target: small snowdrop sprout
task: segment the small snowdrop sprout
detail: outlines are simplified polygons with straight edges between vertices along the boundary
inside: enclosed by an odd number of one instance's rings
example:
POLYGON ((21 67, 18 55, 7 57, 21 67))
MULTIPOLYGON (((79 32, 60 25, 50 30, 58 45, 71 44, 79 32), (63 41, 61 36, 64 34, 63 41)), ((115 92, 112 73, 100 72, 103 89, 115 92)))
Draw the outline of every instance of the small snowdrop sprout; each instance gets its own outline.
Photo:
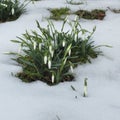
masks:
POLYGON ((89 79, 85 78, 84 81, 84 86, 83 97, 87 97, 88 96, 87 89, 87 80, 89 79))
POLYGON ((45 54, 44 59, 44 64, 47 64, 47 56, 45 54))

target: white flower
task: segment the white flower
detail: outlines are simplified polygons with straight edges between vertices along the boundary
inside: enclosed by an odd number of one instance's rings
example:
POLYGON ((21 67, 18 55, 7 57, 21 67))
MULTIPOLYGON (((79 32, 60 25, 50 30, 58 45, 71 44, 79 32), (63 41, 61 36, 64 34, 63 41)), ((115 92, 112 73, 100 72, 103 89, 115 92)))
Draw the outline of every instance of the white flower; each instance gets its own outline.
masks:
POLYGON ((44 59, 44 64, 47 64, 47 56, 45 54, 44 59))
POLYGON ((65 40, 63 40, 62 45, 64 48, 65 44, 65 40))
POLYGON ((39 45, 39 50, 41 50, 41 42, 39 45))
POLYGON ((76 43, 77 39, 77 35, 76 34, 74 40, 76 43))
POLYGON ((70 69, 73 74, 73 66, 71 64, 70 69))
POLYGON ((7 4, 5 4, 1 3, 2 6, 7 7, 7 4))
POLYGON ((54 83, 54 78, 55 78, 54 74, 52 74, 52 83, 54 83))
POLYGON ((14 15, 14 11, 15 13, 14 9, 13 7, 11 11, 12 15, 14 15))
POLYGON ((74 19, 74 21, 78 21, 79 19, 80 18, 76 15, 74 19))
POLYGON ((15 3, 15 0, 11 0, 12 3, 15 3))
POLYGON ((54 53, 53 49, 51 52, 51 56, 53 57, 54 53))
POLYGON ((50 54, 52 50, 52 46, 50 44, 49 48, 50 54))
POLYGON ((71 50, 70 48, 68 52, 69 56, 71 55, 71 50))
POLYGON ((34 51, 35 50, 37 45, 35 41, 33 44, 34 51))
POLYGON ((51 60, 48 60, 48 68, 51 69, 51 60))

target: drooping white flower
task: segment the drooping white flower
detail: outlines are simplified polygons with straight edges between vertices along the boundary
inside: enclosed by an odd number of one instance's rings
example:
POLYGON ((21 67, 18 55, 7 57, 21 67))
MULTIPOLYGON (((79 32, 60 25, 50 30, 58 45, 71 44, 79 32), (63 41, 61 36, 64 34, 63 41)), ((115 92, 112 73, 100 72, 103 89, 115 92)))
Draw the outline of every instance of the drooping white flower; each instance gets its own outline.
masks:
POLYGON ((40 42, 39 46, 39 50, 41 50, 41 46, 42 46, 40 42))
POLYGON ((47 56, 45 54, 44 59, 44 64, 47 64, 47 56))
POLYGON ((74 19, 74 21, 80 20, 78 19, 80 18, 76 15, 74 19))
POLYGON ((54 53, 53 49, 50 54, 51 54, 51 57, 53 57, 54 53))
POLYGON ((65 40, 63 40, 62 45, 64 48, 65 46, 65 40))
POLYGON ((35 51, 37 44, 35 41, 33 44, 33 48, 35 51))
POLYGON ((49 48, 50 54, 52 50, 52 46, 50 44, 49 48))
POLYGON ((52 74, 52 83, 54 83, 54 78, 55 78, 54 74, 52 74))
POLYGON ((77 35, 76 34, 74 40, 76 43, 77 39, 77 35))
POLYGON ((50 54, 52 51, 52 46, 50 44, 49 49, 50 54))
POLYGON ((48 68, 51 69, 51 60, 48 60, 48 68))
POLYGON ((7 7, 9 5, 6 4, 0 3, 2 6, 7 7))
POLYGON ((15 12, 13 7, 11 11, 11 12, 13 16, 15 12))
POLYGON ((71 50, 70 48, 68 52, 69 56, 71 55, 71 50))
POLYGON ((15 0, 11 0, 12 3, 15 3, 15 0))
POLYGON ((73 74, 73 66, 71 64, 70 69, 73 74))

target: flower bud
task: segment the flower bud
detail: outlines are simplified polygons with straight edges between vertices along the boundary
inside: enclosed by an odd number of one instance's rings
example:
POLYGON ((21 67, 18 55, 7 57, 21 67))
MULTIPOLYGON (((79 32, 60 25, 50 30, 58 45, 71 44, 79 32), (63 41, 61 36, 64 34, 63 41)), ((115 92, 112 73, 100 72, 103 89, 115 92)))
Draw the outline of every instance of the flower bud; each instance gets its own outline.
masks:
POLYGON ((33 49, 35 50, 37 45, 35 41, 33 44, 33 49))
POLYGON ((13 7, 11 11, 12 15, 14 15, 14 11, 15 13, 14 9, 13 7))
POLYGON ((51 69, 51 60, 48 60, 48 68, 51 69))
POLYGON ((45 54, 44 59, 44 64, 48 63, 47 62, 47 56, 45 54))
POLYGON ((69 56, 71 55, 71 50, 70 48, 68 52, 69 56))
POLYGON ((65 46, 65 40, 63 40, 62 45, 64 48, 65 46))
POLYGON ((54 78, 55 78, 54 74, 52 74, 52 83, 54 83, 54 78))
POLYGON ((73 74, 73 66, 71 64, 70 69, 73 74))

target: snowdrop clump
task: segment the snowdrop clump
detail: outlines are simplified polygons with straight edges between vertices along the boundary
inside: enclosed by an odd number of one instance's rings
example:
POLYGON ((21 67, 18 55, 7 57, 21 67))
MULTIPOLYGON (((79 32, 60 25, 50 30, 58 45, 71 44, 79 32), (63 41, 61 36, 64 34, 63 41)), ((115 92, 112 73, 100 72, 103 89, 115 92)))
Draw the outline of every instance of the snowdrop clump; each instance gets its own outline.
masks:
POLYGON ((60 31, 57 30, 54 25, 51 21, 48 21, 48 23, 47 28, 42 28, 37 20, 37 28, 39 29, 40 33, 34 31, 33 30, 31 34, 27 32, 25 34, 24 33, 22 38, 18 37, 18 40, 11 40, 14 42, 20 44, 22 52, 23 53, 10 53, 15 55, 18 57, 15 59, 22 67, 23 71, 17 74, 16 76, 26 82, 32 82, 30 81, 40 80, 52 85, 58 84, 58 83, 66 81, 72 81, 74 78, 73 72, 74 68, 75 67, 79 64, 82 64, 90 61, 91 58, 96 58, 100 53, 93 44, 93 41, 91 41, 91 37, 95 31, 95 27, 92 32, 90 32, 82 28, 77 18, 73 22, 69 21, 66 19, 64 20, 60 31), (72 28, 68 32, 64 32, 64 28, 66 24, 70 26, 72 28), (87 37, 83 37, 81 36, 86 36, 87 34, 87 37))
POLYGON ((20 3, 19 0, 1 0, 0 3, 0 22, 10 21, 13 20, 17 20, 15 19, 19 18, 20 15, 25 12, 25 6, 30 2, 26 2, 20 3))

